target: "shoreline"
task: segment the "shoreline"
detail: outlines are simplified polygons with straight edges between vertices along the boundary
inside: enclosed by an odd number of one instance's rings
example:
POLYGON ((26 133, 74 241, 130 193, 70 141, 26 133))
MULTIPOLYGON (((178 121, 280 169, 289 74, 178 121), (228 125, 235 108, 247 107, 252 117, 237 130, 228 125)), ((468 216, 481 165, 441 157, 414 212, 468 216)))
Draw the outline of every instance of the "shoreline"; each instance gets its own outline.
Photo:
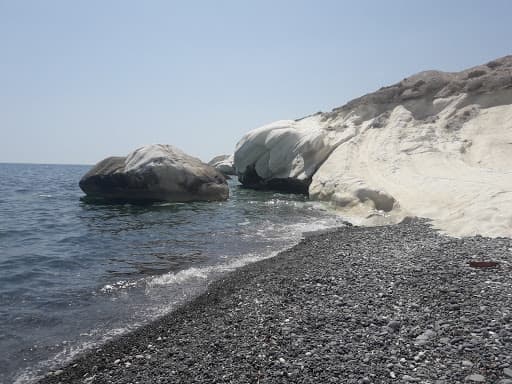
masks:
POLYGON ((206 292, 161 318, 79 356, 66 366, 41 379, 39 383, 223 382, 227 383, 258 382, 301 382, 380 383, 395 382, 454 383, 467 381, 510 384, 512 372, 512 287, 509 278, 512 267, 512 239, 475 237, 458 239, 439 234, 421 219, 406 223, 380 227, 347 227, 307 234, 300 243, 274 257, 243 266, 210 285, 206 292), (468 266, 469 261, 482 259, 500 262, 497 268, 475 269, 468 266))

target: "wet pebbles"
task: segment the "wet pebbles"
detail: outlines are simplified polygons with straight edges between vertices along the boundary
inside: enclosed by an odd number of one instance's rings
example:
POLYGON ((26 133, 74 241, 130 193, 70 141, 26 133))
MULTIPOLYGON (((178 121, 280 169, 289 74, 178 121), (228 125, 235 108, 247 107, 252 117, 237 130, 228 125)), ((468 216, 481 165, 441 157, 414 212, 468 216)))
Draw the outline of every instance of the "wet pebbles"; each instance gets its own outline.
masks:
POLYGON ((242 268, 210 286, 209 291, 180 309, 149 325, 80 357, 69 365, 46 376, 40 383, 376 383, 493 383, 512 384, 512 239, 475 237, 456 239, 439 235, 423 222, 413 221, 406 224, 374 228, 346 227, 307 238, 298 245, 274 258, 242 268), (493 261, 492 267, 475 267, 477 261, 493 261))

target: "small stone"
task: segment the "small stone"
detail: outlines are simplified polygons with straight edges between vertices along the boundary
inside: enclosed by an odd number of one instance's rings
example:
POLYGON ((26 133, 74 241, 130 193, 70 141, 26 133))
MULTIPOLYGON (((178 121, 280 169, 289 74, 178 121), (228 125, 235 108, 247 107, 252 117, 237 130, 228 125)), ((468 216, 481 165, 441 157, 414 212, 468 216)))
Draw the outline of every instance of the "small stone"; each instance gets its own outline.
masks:
POLYGON ((391 329, 396 332, 398 332, 401 326, 401 323, 397 320, 391 320, 387 325, 387 327, 391 329))
POLYGON ((143 355, 139 354, 134 357, 137 359, 142 359, 145 357, 143 355))
POLYGON ((483 375, 477 374, 473 374, 466 377, 466 381, 479 382, 485 382, 485 377, 483 375))
POLYGON ((415 340, 415 344, 420 345, 422 345, 426 343, 429 339, 433 338, 436 334, 433 330, 428 329, 418 336, 417 336, 415 340))
POLYGON ((282 358, 279 358, 279 362, 282 364, 284 364, 286 362, 284 358, 280 357, 282 358))
POLYGON ((125 367, 130 367, 132 364, 129 362, 125 362, 125 367))
POLYGON ((512 369, 510 368, 504 368, 503 371, 504 374, 508 377, 512 378, 512 369))
POLYGON ((53 375, 55 376, 59 376, 59 375, 63 374, 64 371, 59 369, 59 370, 54 371, 53 375))
POLYGON ((490 268, 494 267, 499 266, 499 263, 498 262, 490 261, 470 261, 469 264, 470 267, 475 268, 490 268))
POLYGON ((368 377, 364 377, 361 381, 361 384, 370 384, 371 382, 369 378, 368 377))
POLYGON ((419 382, 422 381, 418 378, 413 377, 408 375, 403 375, 402 378, 403 381, 408 382, 419 382))
POLYGON ((392 371, 390 371, 390 373, 389 373, 391 378, 395 379, 396 378, 396 374, 392 371))
POLYGON ((472 367, 474 365, 471 361, 465 360, 463 360, 462 363, 463 366, 468 367, 472 367))
POLYGON ((420 352, 413 358, 415 362, 417 362, 423 359, 425 354, 425 353, 426 352, 422 351, 420 352))
POLYGON ((120 359, 116 359, 114 362, 114 364, 118 364, 122 361, 120 359))

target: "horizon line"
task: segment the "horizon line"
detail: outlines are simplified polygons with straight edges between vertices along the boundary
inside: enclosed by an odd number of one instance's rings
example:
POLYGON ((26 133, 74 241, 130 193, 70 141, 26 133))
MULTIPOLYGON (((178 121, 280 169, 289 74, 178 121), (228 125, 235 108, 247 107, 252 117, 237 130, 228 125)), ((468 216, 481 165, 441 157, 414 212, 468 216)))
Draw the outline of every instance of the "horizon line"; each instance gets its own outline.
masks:
POLYGON ((8 161, 0 161, 0 164, 19 165, 59 165, 80 166, 92 166, 95 164, 91 164, 71 163, 60 163, 42 162, 38 162, 8 161))

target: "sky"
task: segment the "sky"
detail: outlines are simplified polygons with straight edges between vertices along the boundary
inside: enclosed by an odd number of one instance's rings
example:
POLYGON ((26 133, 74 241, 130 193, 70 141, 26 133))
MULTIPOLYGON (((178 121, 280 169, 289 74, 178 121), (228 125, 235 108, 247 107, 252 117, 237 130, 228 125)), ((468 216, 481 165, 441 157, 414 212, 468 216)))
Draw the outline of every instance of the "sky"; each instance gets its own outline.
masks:
POLYGON ((0 162, 93 164, 110 155, 125 155, 142 145, 154 143, 171 144, 206 161, 219 154, 232 153, 239 139, 248 131, 275 120, 296 118, 337 107, 356 97, 394 83, 419 71, 430 69, 457 71, 512 53, 512 0, 387 0, 308 0, 225 0, 141 1, 119 0, 0 0, 0 162))

